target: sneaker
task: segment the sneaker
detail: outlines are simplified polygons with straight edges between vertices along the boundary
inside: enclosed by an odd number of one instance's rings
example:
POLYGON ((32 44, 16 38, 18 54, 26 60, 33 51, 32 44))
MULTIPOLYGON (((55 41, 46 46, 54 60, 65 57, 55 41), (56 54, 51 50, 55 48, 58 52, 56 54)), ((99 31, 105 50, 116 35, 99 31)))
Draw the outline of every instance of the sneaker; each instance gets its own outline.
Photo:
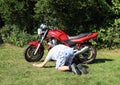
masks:
POLYGON ((80 64, 78 64, 77 67, 82 74, 87 74, 89 72, 80 64))
POLYGON ((82 74, 81 73, 78 69, 76 64, 74 62, 71 66, 71 68, 72 72, 78 75, 82 74))

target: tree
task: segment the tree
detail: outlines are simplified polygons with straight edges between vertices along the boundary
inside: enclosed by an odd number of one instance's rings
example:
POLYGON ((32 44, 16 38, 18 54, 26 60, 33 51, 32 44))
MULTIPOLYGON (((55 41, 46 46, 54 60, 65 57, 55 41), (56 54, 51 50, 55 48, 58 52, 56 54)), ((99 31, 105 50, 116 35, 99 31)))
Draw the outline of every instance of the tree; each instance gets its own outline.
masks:
POLYGON ((34 13, 34 4, 37 2, 33 0, 1 0, 0 3, 1 7, 0 5, 0 13, 1 17, 5 24, 6 25, 17 25, 21 30, 25 30, 29 32, 30 34, 31 32, 29 31, 33 30, 35 23, 35 21, 33 17, 34 13))
POLYGON ((100 35, 99 39, 100 45, 103 43, 105 44, 103 44, 105 47, 107 42, 109 44, 106 46, 110 46, 112 45, 111 42, 114 43, 119 42, 119 41, 118 37, 116 37, 115 41, 111 41, 111 39, 114 38, 109 35, 116 33, 114 32, 118 32, 116 35, 112 35, 115 36, 119 36, 118 33, 119 33, 119 27, 120 9, 120 1, 118 0, 39 0, 37 4, 36 3, 35 12, 38 18, 41 14, 41 13, 43 10, 48 17, 50 12, 53 17, 55 14, 55 17, 59 18, 60 23, 59 27, 64 29, 68 34, 73 34, 73 35, 77 34, 81 32, 85 32, 98 31, 101 36, 102 34, 102 38, 100 35), (118 22, 116 25, 116 21, 118 22), (118 30, 118 31, 114 31, 114 30, 118 30))
MULTIPOLYGON (((0 23, 2 20, 2 24, 6 26, 6 25, 9 27, 3 27, 4 29, 7 28, 5 33, 14 28, 14 29, 18 29, 22 31, 25 31, 30 34, 33 34, 36 29, 39 25, 39 24, 43 22, 43 15, 48 24, 52 24, 52 21, 54 17, 56 17, 58 21, 58 24, 57 24, 59 28, 65 30, 69 35, 73 34, 72 35, 78 34, 82 32, 86 32, 97 31, 103 36, 99 37, 100 44, 104 42, 105 42, 104 45, 107 42, 111 43, 109 35, 117 32, 117 33, 116 37, 119 33, 119 29, 120 13, 120 0, 0 0, 0 23), (117 28, 117 31, 114 31, 114 29, 116 30, 117 28), (113 28, 112 30, 110 29, 113 28)), ((116 40, 118 44, 119 41, 118 36, 116 40)), ((114 43, 114 41, 111 42, 114 43)))

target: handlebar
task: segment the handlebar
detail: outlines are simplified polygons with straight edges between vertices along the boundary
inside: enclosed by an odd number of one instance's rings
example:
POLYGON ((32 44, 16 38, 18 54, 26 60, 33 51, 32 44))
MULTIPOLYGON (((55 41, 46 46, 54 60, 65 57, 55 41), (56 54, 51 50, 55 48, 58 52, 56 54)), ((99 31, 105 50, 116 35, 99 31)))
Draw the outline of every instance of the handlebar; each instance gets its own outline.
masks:
POLYGON ((49 26, 46 24, 42 24, 41 23, 40 28, 45 29, 55 29, 55 27, 53 26, 49 26))

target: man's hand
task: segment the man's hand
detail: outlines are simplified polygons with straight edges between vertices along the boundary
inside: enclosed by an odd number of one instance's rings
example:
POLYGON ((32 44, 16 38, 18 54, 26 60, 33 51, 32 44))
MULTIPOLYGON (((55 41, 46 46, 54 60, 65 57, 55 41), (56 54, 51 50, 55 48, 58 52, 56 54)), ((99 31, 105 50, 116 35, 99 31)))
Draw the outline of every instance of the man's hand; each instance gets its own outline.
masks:
POLYGON ((34 67, 39 67, 40 68, 44 67, 43 64, 33 64, 34 67))
POLYGON ((48 61, 49 60, 45 59, 44 62, 43 62, 40 64, 33 64, 33 66, 42 68, 43 67, 45 66, 48 61))

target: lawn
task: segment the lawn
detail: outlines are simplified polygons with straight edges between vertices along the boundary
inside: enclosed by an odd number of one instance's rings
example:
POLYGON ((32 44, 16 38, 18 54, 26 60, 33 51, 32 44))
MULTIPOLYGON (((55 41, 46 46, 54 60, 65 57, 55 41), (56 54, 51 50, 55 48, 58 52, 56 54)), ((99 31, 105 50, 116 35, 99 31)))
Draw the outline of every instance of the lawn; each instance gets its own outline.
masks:
POLYGON ((109 50, 105 49, 103 51, 103 49, 98 51, 96 60, 95 61, 93 64, 84 64, 84 65, 87 69, 89 73, 85 75, 76 75, 71 72, 62 72, 55 70, 54 66, 56 62, 52 61, 49 63, 48 63, 46 68, 37 68, 32 66, 33 63, 32 63, 25 61, 24 57, 23 56, 24 48, 21 48, 13 46, 8 44, 3 44, 5 45, 0 45, 0 85, 119 85, 120 83, 120 49, 109 50))

